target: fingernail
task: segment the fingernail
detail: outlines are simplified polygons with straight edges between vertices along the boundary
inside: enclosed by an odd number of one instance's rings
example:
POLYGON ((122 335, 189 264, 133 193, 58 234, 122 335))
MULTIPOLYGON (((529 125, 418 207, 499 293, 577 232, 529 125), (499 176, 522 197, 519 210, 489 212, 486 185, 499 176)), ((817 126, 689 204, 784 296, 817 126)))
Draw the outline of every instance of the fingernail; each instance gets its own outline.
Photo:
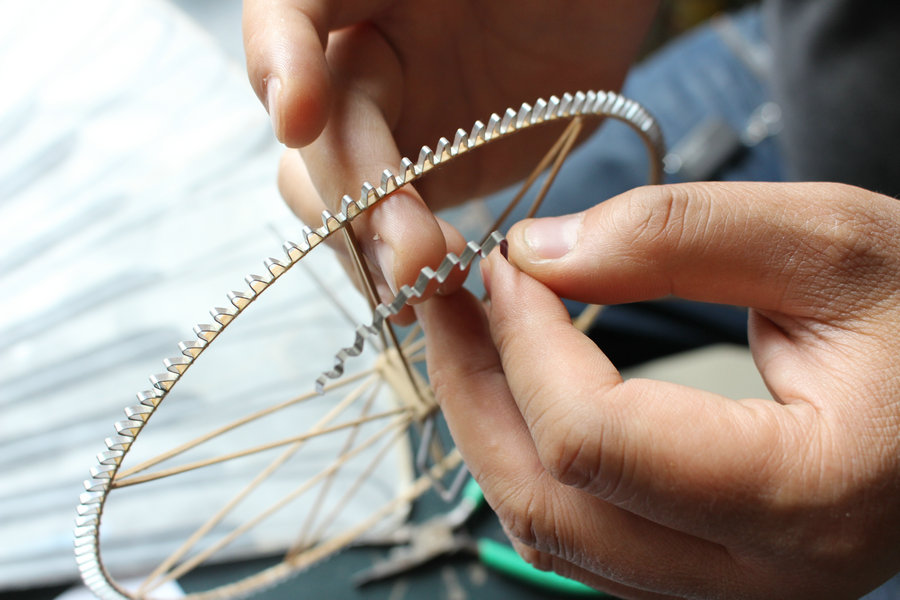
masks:
POLYGON ((267 109, 269 113, 274 133, 279 140, 281 139, 281 120, 279 108, 279 99, 282 86, 280 80, 277 76, 268 76, 265 81, 267 98, 267 109))
POLYGON ((374 250, 376 261, 380 268, 386 282, 395 296, 397 292, 397 287, 394 278, 394 252, 390 245, 379 239, 374 239, 374 250))
POLYGON ((583 220, 583 213, 556 217, 539 218, 528 224, 524 234, 525 241, 531 250, 539 259, 548 260, 558 259, 564 256, 572 250, 576 244, 583 220))
POLYGON ((508 249, 509 245, 507 239, 503 239, 499 245, 499 250, 504 259, 509 260, 508 253, 508 249))

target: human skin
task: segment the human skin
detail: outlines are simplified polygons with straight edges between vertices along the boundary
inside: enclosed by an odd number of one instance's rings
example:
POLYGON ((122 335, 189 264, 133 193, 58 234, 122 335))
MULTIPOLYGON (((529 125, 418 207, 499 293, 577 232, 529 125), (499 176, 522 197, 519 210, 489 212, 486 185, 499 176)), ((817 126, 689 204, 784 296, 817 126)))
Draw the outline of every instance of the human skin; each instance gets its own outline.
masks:
MULTIPOLYGON (((362 181, 380 182, 383 169, 397 170, 402 156, 416 157, 421 147, 506 107, 580 89, 618 89, 637 52, 655 9, 655 0, 569 0, 563 3, 540 0, 343 0, 245 0, 243 24, 248 73, 253 88, 270 113, 277 137, 291 148, 282 159, 280 186, 286 201, 305 222, 318 226, 322 209, 336 210, 344 193, 357 198, 362 181)), ((519 179, 535 164, 527 156, 539 156, 558 132, 550 128, 540 132, 521 134, 513 150, 486 147, 465 169, 453 168, 452 178, 437 172, 416 189, 405 188, 354 221, 356 234, 375 269, 381 293, 413 281, 423 265, 436 266, 448 250, 459 250, 464 240, 433 216, 432 210, 503 186, 519 179)))
MULTIPOLYGON (((895 199, 836 184, 698 184, 640 189, 596 206, 574 222, 541 220, 552 258, 539 258, 524 240, 528 222, 509 231, 511 266, 494 253, 484 265, 492 297, 487 316, 476 300, 451 287, 417 307, 429 337, 442 341, 428 346, 432 382, 460 449, 520 552, 540 567, 551 568, 626 598, 688 597, 758 598, 856 597, 900 569, 900 375, 898 371, 900 210, 895 199), (599 349, 573 328, 558 296, 605 304, 669 296, 751 306, 749 328, 754 358, 775 400, 732 399, 660 382, 623 380, 599 349), (565 232, 579 234, 570 251, 565 232)), ((509 105, 578 89, 618 89, 653 10, 654 2, 571 2, 561 11, 557 2, 503 2, 324 2, 320 0, 247 0, 243 24, 251 83, 271 114, 278 139, 302 150, 286 152, 280 171, 280 189, 295 212, 310 224, 365 180, 375 180, 426 143, 509 105)), ((501 185, 530 170, 539 139, 517 137, 514 155, 480 149, 480 160, 448 179, 437 176, 382 203, 354 222, 368 257, 389 283, 406 283, 463 242, 456 232, 433 217, 431 210, 501 185)))
POLYGON ((427 346, 431 382, 461 453, 520 553, 541 568, 552 569, 625 598, 856 598, 900 571, 900 311, 900 201, 838 184, 704 184, 638 188, 569 219, 553 218, 522 222, 509 231, 509 263, 495 251, 481 268, 491 296, 486 316, 480 303, 463 291, 432 299, 416 308, 428 337, 442 342, 427 346), (733 399, 656 380, 624 380, 599 349, 574 327, 558 296, 605 304, 669 296, 749 306, 750 346, 757 366, 774 399, 733 399))

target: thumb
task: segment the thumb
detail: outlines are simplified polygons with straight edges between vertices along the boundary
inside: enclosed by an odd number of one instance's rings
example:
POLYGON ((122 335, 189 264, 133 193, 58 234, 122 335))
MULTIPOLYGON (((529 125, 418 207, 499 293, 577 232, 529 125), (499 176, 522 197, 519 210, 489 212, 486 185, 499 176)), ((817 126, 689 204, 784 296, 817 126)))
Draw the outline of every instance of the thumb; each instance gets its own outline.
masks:
POLYGON ((672 294, 687 299, 739 305, 824 320, 847 314, 855 290, 866 290, 870 285, 852 285, 852 278, 872 277, 870 269, 859 269, 878 259, 863 240, 871 235, 871 214, 877 210, 878 195, 855 188, 834 184, 701 183, 637 188, 576 215, 525 221, 514 226, 508 234, 510 262, 562 296, 587 302, 606 304, 647 300, 672 294))

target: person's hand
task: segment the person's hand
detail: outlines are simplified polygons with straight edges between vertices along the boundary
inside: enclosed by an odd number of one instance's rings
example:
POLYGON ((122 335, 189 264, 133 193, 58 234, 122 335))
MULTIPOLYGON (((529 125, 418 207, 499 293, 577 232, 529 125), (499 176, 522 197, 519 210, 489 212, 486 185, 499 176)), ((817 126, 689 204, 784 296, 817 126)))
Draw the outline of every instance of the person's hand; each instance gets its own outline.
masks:
MULTIPOLYGON (((302 147, 302 152, 288 151, 281 162, 280 187, 291 208, 307 223, 318 227, 322 209, 336 210, 344 193, 356 199, 363 180, 379 184, 383 169, 398 170, 402 156, 417 157, 419 148, 506 107, 576 89, 618 89, 641 43, 657 1, 583 0, 561 4, 544 0, 460 1, 428 0, 245 0, 243 23, 248 72, 252 86, 269 111, 277 137, 289 147, 302 147)), ((448 250, 459 250, 463 241, 434 219, 430 210, 460 199, 511 183, 534 165, 527 160, 555 132, 546 130, 516 143, 515 152, 485 148, 466 168, 428 175, 419 191, 411 189, 396 195, 353 223, 367 255, 394 287, 413 281, 422 265, 436 265, 448 250)))
POLYGON ((483 267, 490 294, 488 317, 466 292, 435 298, 418 307, 429 339, 428 358, 432 384, 462 454, 517 548, 532 562, 626 598, 854 598, 877 586, 900 568, 900 201, 838 184, 693 184, 635 189, 576 216, 522 222, 509 232, 509 265, 495 251, 483 267), (598 303, 616 303, 669 296, 750 306, 749 329, 753 357, 774 399, 732 399, 672 384, 647 380, 625 380, 589 339, 574 329, 557 295, 598 303))

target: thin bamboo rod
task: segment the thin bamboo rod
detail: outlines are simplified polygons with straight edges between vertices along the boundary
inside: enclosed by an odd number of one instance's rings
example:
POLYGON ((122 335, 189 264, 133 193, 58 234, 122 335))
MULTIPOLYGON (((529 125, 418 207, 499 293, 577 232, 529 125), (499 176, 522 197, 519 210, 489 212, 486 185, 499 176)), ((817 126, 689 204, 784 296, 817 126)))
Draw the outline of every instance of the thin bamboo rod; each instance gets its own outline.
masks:
POLYGON ((420 476, 394 498, 373 513, 370 517, 288 561, 283 561, 261 572, 241 580, 215 589, 208 592, 194 594, 197 600, 219 600, 230 597, 242 597, 264 585, 281 581, 296 571, 310 566, 328 557, 351 543, 391 513, 396 511, 400 506, 409 502, 420 496, 431 487, 434 478, 439 478, 459 464, 461 460, 458 452, 455 448, 440 463, 433 466, 428 473, 420 476))
MULTIPOLYGON (((120 479, 124 479, 183 453, 198 446, 207 441, 237 428, 291 406, 318 397, 317 393, 313 391, 247 415, 191 440, 171 450, 164 452, 133 467, 119 471, 112 485, 116 487, 120 479)), ((355 382, 364 377, 373 375, 376 369, 369 369, 358 373, 347 376, 326 386, 325 393, 348 385, 355 382)))
MULTIPOLYGON (((369 305, 370 310, 374 312, 375 309, 381 301, 373 278, 367 264, 357 237, 351 224, 347 223, 342 229, 345 237, 345 242, 350 254, 356 271, 360 278, 363 287, 363 291, 369 305)), ((383 332, 380 332, 381 340, 385 349, 387 346, 387 341, 384 336, 383 332)))
POLYGON ((534 182, 550 164, 568 139, 573 128, 580 128, 580 125, 574 125, 578 119, 573 119, 552 146, 542 158, 522 185, 519 190, 501 214, 492 225, 485 236, 498 229, 509 216, 533 184, 534 182))
POLYGON ((392 423, 378 431, 362 444, 349 453, 339 461, 335 461, 328 467, 306 481, 293 491, 251 519, 238 526, 227 535, 199 553, 182 563, 164 575, 155 575, 156 580, 149 586, 146 581, 139 592, 143 594, 179 577, 190 571, 202 563, 208 558, 307 491, 328 474, 342 465, 349 460, 371 446, 392 429, 399 427, 398 434, 403 434, 410 420, 407 416, 392 423))
MULTIPOLYGON (((351 226, 347 225, 344 229, 348 246, 354 259, 354 263, 364 282, 364 286, 370 295, 371 308, 374 314, 376 305, 371 303, 379 301, 375 289, 374 280, 362 253, 361 247, 351 226)), ((387 318, 384 322, 391 344, 397 349, 402 365, 414 392, 418 397, 419 402, 424 402, 424 395, 402 350, 391 321, 387 318)), ((384 337, 384 330, 379 332, 387 348, 387 341, 384 337)))
POLYGON ((583 122, 581 117, 576 117, 571 122, 561 137, 562 143, 558 153, 553 162, 553 166, 531 206, 525 218, 530 218, 534 216, 539 209, 545 197, 556 177, 561 167, 574 145, 583 126, 583 122))
MULTIPOLYGON (((305 444, 304 440, 293 444, 287 448, 218 511, 214 514, 158 566, 148 577, 137 591, 138 595, 145 594, 148 583, 159 577, 168 570, 185 555, 206 535, 218 524, 245 498, 299 450, 305 444)), ((365 381, 351 392, 339 403, 311 427, 310 431, 313 432, 327 424, 351 404, 356 401, 366 388, 369 381, 365 381)))
POLYGON ((372 459, 369 463, 357 477, 351 486, 334 504, 331 510, 320 522, 320 526, 308 536, 304 534, 306 545, 298 540, 286 554, 285 560, 289 561, 312 544, 314 540, 318 539, 323 535, 326 528, 333 523, 342 510, 380 463, 386 454, 395 445, 391 443, 383 447, 372 459))
MULTIPOLYGON (((313 503, 313 507, 307 515, 297 537, 288 554, 292 552, 293 548, 304 543, 312 523, 316 518, 327 497, 335 478, 339 471, 335 470, 327 479, 320 488, 318 496, 313 503)), ((370 392, 360 412, 362 416, 356 421, 362 421, 370 409, 374 401, 381 386, 376 384, 370 392)), ((358 426, 352 428, 344 442, 341 449, 338 454, 339 458, 343 456, 352 448, 359 430, 358 426)))
POLYGON ((149 482, 215 465, 232 460, 245 457, 290 444, 299 442, 303 442, 313 438, 359 426, 363 424, 397 415, 407 411, 408 409, 400 407, 330 427, 324 428, 319 431, 291 437, 214 457, 189 463, 143 475, 138 475, 122 480, 117 481, 113 487, 120 488, 149 482))

